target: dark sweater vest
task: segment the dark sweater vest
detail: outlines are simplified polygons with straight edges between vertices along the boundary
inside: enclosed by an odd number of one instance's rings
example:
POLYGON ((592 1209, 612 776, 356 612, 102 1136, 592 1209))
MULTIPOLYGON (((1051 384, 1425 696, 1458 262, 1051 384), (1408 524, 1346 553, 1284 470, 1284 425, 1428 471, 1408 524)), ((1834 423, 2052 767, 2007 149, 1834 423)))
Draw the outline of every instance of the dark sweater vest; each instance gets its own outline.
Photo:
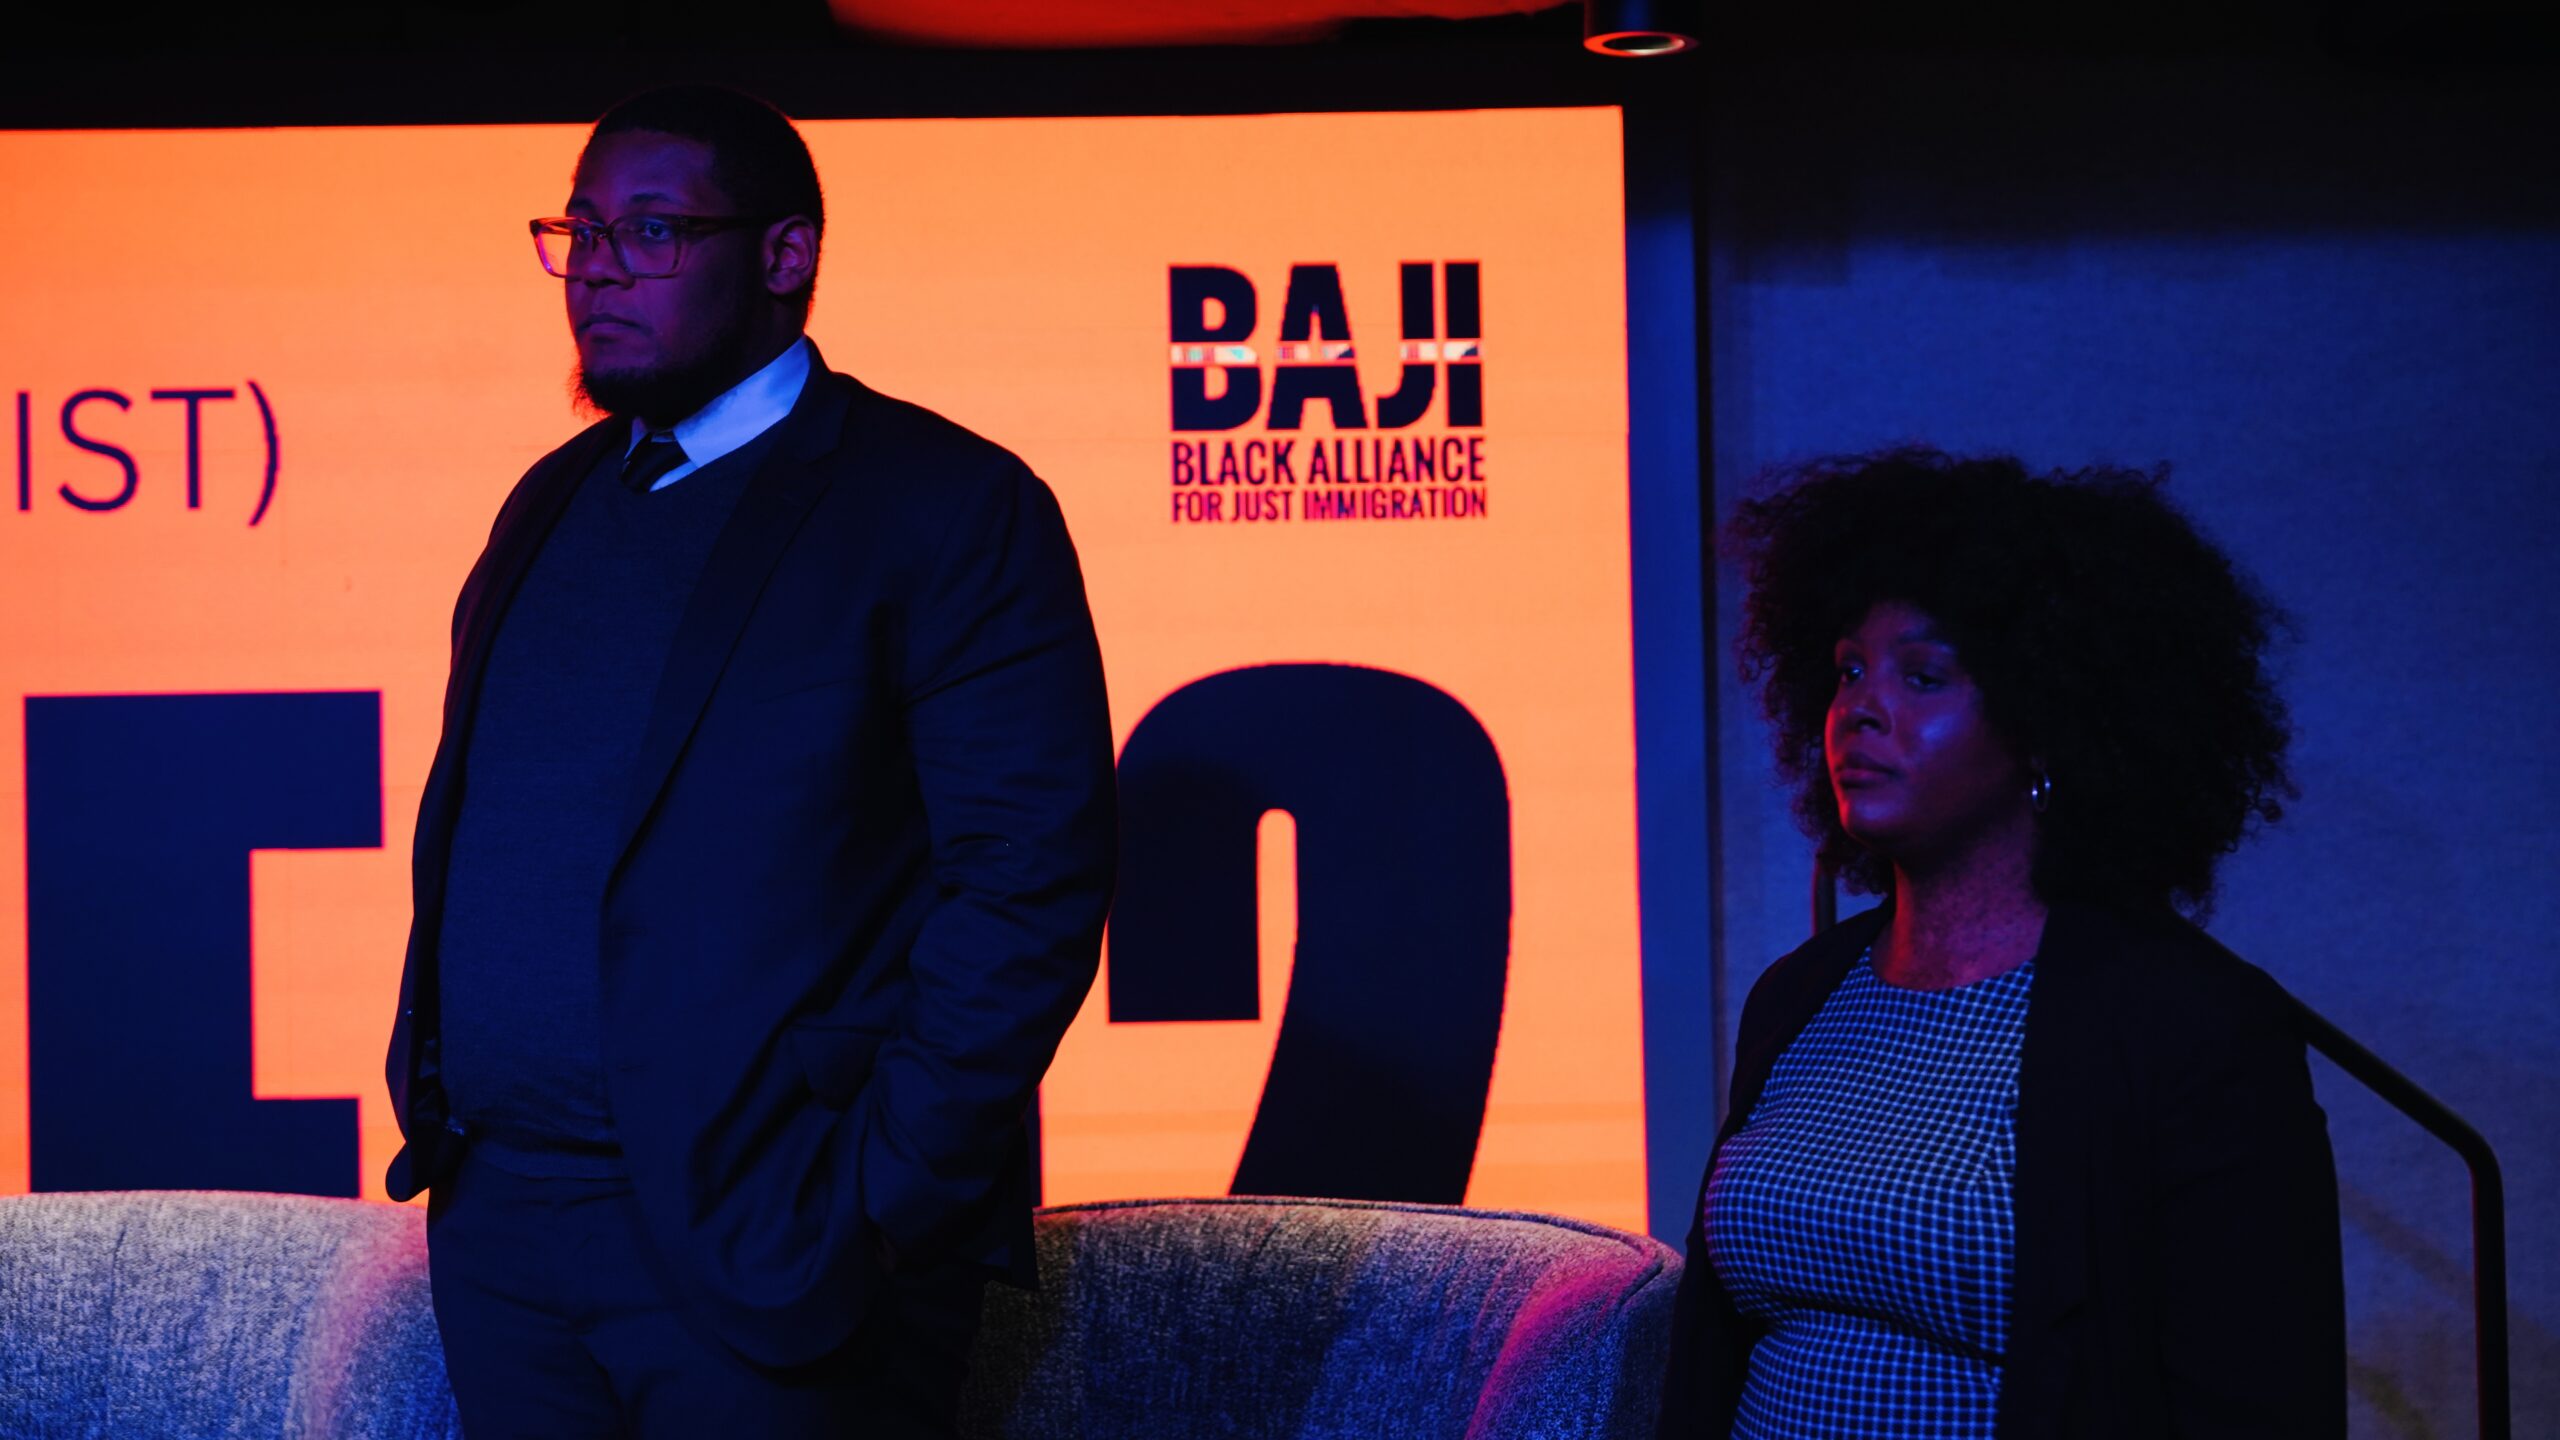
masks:
POLYGON ((622 1170, 602 1068, 599 1026, 601 913, 636 761, 679 618, 721 529, 779 426, 662 490, 635 495, 620 483, 621 448, 609 446, 547 537, 505 612, 490 652, 465 755, 462 805, 453 832, 437 961, 445 1090, 476 1150, 506 1168, 530 1175, 608 1177, 622 1170))

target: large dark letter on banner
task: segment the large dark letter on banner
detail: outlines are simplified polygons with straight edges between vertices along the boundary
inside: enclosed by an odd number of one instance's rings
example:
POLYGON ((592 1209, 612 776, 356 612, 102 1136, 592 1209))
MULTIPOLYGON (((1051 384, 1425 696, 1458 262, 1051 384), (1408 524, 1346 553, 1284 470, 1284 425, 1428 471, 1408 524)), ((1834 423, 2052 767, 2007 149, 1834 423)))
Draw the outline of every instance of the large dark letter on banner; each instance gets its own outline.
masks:
MULTIPOLYGON (((1257 295, 1249 278, 1228 266, 1176 266, 1169 270, 1170 336, 1175 345, 1245 344, 1257 323, 1257 295), (1207 312, 1212 301, 1223 311, 1217 323, 1211 324, 1207 312)), ((1261 408, 1263 375, 1257 365, 1177 364, 1172 370, 1172 428, 1177 431, 1216 431, 1234 429, 1251 421, 1261 408), (1223 376, 1224 391, 1214 397, 1208 393, 1208 378, 1213 369, 1223 376)))
MULTIPOLYGON (((1366 409, 1356 363, 1348 361, 1281 364, 1274 373, 1268 426, 1275 431, 1300 429, 1305 403, 1316 398, 1327 402, 1333 427, 1346 430, 1367 427, 1366 409)), ((1353 340, 1337 267, 1329 264, 1293 265, 1285 296, 1279 338, 1284 345, 1327 339, 1347 344, 1353 340)))
POLYGON ((262 848, 363 848, 381 845, 380 704, 377 692, 33 697, 25 702, 28 831, 31 1180, 33 1190, 196 1188, 283 1191, 354 1197, 358 1193, 357 1106, 353 1099, 257 1100, 252 1092, 249 851, 262 848))
POLYGON ((1432 685, 1394 672, 1335 665, 1276 665, 1227 672, 1193 683, 1163 700, 1134 729, 1120 758, 1124 865, 1111 931, 1108 1000, 1114 1023, 1257 1018, 1256 830, 1265 811, 1288 810, 1297 825, 1299 920, 1294 970, 1269 1075, 1232 1188, 1238 1194, 1297 1194, 1457 1203, 1463 1199, 1482 1125, 1507 977, 1511 892, 1508 797, 1495 745, 1465 707, 1432 685))
MULTIPOLYGON (((1479 262, 1451 262, 1444 266, 1448 338, 1452 341, 1481 339, 1481 268, 1479 262)), ((1482 366, 1478 361, 1451 362, 1448 366, 1447 422, 1454 428, 1479 428, 1484 424, 1482 366)))
MULTIPOLYGON (((1402 365, 1398 390, 1379 398, 1376 415, 1379 428, 1404 428, 1420 420, 1429 407, 1435 389, 1436 366, 1427 359, 1418 363, 1409 360, 1402 365)), ((1408 342, 1432 342, 1438 339, 1433 290, 1434 272, 1430 262, 1401 264, 1399 275, 1401 337, 1408 342)))

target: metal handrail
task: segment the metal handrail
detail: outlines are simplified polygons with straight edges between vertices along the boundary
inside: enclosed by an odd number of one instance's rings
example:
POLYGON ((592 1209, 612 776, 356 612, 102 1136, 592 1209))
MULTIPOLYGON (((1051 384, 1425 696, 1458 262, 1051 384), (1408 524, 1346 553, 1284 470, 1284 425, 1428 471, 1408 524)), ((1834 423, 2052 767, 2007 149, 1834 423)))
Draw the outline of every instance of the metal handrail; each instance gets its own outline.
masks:
POLYGON ((2471 1177, 2472 1246, 2479 1432, 2484 1440, 2511 1440, 2505 1207, 2502 1173, 2494 1151, 2479 1131, 2409 1078, 2297 998, 2295 1004, 2307 1043, 2360 1083, 2453 1150, 2463 1159, 2471 1177))
MULTIPOLYGON (((2458 1154, 2470 1175, 2478 1429, 2482 1440, 2511 1440, 2511 1417, 2505 1208, 2502 1172, 2492 1147, 2475 1127, 2325 1017, 2291 996, 2307 1045, 2458 1154)), ((1812 916, 1817 934, 1837 921, 1836 873, 1817 863, 1812 888, 1812 916)))

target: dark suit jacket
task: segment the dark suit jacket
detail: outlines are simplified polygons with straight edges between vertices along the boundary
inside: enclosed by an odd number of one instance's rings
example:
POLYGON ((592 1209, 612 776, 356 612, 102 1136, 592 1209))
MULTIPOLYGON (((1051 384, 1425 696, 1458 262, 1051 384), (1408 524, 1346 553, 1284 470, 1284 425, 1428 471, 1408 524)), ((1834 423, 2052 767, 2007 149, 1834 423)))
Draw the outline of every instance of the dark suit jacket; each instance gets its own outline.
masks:
MULTIPOLYGON (((787 1366, 825 1355, 849 1336, 878 1280, 875 1224, 908 1263, 977 1262, 1027 1276, 1030 1259, 1026 1107, 1095 973, 1115 861, 1114 758, 1100 663, 1077 563, 1053 495, 1015 456, 929 412, 880 395, 819 363, 717 541, 677 628, 628 795, 622 849, 601 906, 601 1044, 617 1132, 646 1225, 690 1307, 749 1360, 787 1366)), ((582 476, 628 427, 608 420, 545 457, 515 487, 460 595, 442 737, 422 798, 414 858, 414 917, 387 1075, 407 1141, 387 1177, 398 1200, 433 1185, 459 1152, 438 1076, 435 965, 446 867, 480 678, 509 598, 582 476)))
MULTIPOLYGON (((2314 1100, 2293 1004, 2276 983, 2173 914, 2135 915, 2062 904, 2052 909, 2038 956, 2019 1068, 2013 1310, 1996 1424, 2000 1440, 2114 1437, 2344 1437, 2345 1343, 2336 1184, 2324 1118, 2314 1100)), ((1676 1312, 1660 1433, 1665 1439, 1727 1436, 1757 1330, 1721 1287, 1694 1219, 1676 1312)), ((1717 1143, 1741 1128, 1777 1060, 1887 920, 1881 908, 1842 922, 1775 964, 1753 988, 1741 1021, 1728 1116, 1717 1143)))

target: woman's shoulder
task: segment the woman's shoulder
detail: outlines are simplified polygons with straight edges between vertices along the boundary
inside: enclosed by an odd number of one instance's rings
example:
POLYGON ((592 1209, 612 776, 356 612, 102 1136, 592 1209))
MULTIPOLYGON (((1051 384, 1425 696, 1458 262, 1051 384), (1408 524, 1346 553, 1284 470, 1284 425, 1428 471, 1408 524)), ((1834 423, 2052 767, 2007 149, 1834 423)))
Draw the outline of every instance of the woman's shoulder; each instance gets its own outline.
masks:
POLYGON ((2169 908, 2136 909, 2063 902, 2052 908, 2041 958, 2049 955, 2057 964, 2089 966, 2129 992, 2127 998, 2145 994, 2173 1004, 2214 1001, 2245 1008, 2284 1001, 2283 989, 2265 970, 2243 958, 2193 922, 2169 908))
POLYGON ((2234 952, 2194 923, 2166 908, 2146 911, 2057 904, 2050 917, 2036 982, 2040 991, 2059 986, 2079 989, 2090 1003, 2070 1008, 2103 1019, 2110 1029, 2150 1047, 2178 1052, 2262 1045, 2300 1046, 2299 1009, 2287 991, 2267 972, 2234 952))

